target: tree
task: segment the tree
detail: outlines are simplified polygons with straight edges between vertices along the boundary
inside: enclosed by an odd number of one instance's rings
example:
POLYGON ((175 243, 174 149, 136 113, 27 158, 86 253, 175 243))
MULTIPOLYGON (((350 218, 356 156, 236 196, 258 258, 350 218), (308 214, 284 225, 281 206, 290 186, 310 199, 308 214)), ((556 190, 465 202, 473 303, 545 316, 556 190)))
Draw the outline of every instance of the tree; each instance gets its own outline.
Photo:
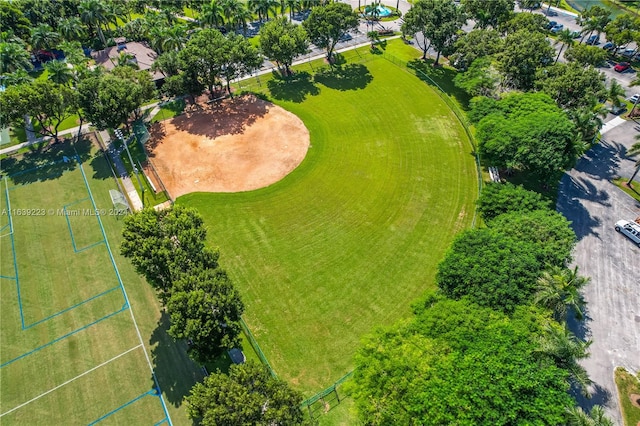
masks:
POLYGON ((151 69, 154 71, 159 71, 166 77, 174 76, 178 74, 180 70, 181 66, 179 55, 178 51, 169 51, 158 56, 152 65, 151 69))
POLYGON ((203 383, 197 383, 191 390, 190 395, 186 397, 187 403, 187 411, 190 418, 205 426, 230 425, 243 425, 247 424, 268 426, 273 425, 300 425, 306 423, 300 406, 303 396, 289 387, 287 383, 272 377, 264 366, 249 362, 249 363, 231 366, 228 375, 220 372, 214 373, 205 378, 203 383))
POLYGON ((162 300, 166 302, 171 295, 172 285, 190 271, 205 269, 217 269, 219 253, 210 249, 205 246, 206 231, 202 218, 195 209, 178 206, 174 206, 168 209, 158 211, 148 208, 126 217, 121 246, 121 252, 125 257, 129 258, 139 274, 143 275, 152 287, 159 291, 162 300))
POLYGON ((551 203, 543 199, 542 195, 536 192, 527 190, 521 185, 516 186, 508 182, 504 184, 491 182, 483 186, 480 196, 477 202, 477 208, 484 221, 488 223, 500 215, 508 213, 520 213, 525 214, 532 211, 539 210, 549 210, 551 207, 551 203))
POLYGON ((24 46, 18 43, 10 43, 0 42, 0 75, 2 75, 24 69, 30 70, 32 67, 30 60, 30 56, 24 46))
POLYGON ((515 4, 514 0, 495 0, 491 1, 481 0, 463 0, 463 5, 464 9, 472 19, 476 22, 476 26, 480 28, 485 28, 489 27, 496 28, 501 24, 507 21, 512 17, 515 4))
POLYGON ((194 34, 187 43, 185 48, 179 53, 179 57, 183 64, 183 69, 188 69, 193 71, 198 77, 198 79, 209 91, 210 96, 213 96, 214 90, 221 73, 221 68, 220 57, 226 45, 226 41, 224 37, 218 30, 212 29, 204 29, 194 34))
POLYGON ((10 2, 0 2, 0 21, 2 24, 2 31, 10 31, 22 40, 29 41, 31 22, 26 18, 21 10, 14 4, 10 2))
POLYGON ((517 306, 528 302, 532 294, 535 283, 542 270, 535 244, 527 241, 517 240, 492 229, 477 229, 461 233, 454 241, 437 268, 436 283, 445 295, 451 298, 458 299, 465 297, 478 304, 511 313, 517 306))
POLYGON ((191 269, 179 279, 173 283, 170 297, 167 303, 167 310, 171 318, 171 326, 168 333, 176 339, 185 339, 189 341, 188 353, 197 362, 201 364, 211 361, 220 356, 226 351, 239 346, 242 329, 239 321, 244 310, 244 306, 239 293, 224 271, 217 269, 191 269))
POLYGON ((536 87, 553 98, 559 107, 566 110, 573 110, 581 108, 594 108, 606 94, 605 77, 603 73, 592 67, 585 68, 576 63, 568 64, 559 63, 538 71, 536 78, 536 87))
POLYGON ((40 125, 39 133, 45 136, 50 136, 58 143, 58 127, 64 120, 77 113, 77 99, 75 91, 66 86, 57 85, 47 79, 10 87, 0 94, 0 105, 3 117, 2 121, 13 123, 21 122, 24 115, 28 115, 40 125))
POLYGON ((557 38, 555 44, 561 44, 560 48, 557 55, 554 63, 557 63, 564 48, 568 46, 569 47, 574 46, 575 42, 572 31, 565 29, 560 31, 556 34, 557 38))
POLYGON ((206 27, 217 27, 224 23, 223 12, 222 6, 219 0, 212 0, 208 3, 205 3, 202 9, 199 20, 201 24, 206 27))
POLYGON ((500 81, 500 76, 493 63, 491 57, 482 57, 474 60, 466 71, 457 74, 454 78, 454 84, 458 87, 464 90, 472 96, 490 96, 492 97, 496 95, 497 87, 500 81))
POLYGON ((600 25, 599 23, 593 26, 593 31, 597 30, 599 32, 604 30, 608 39, 617 46, 624 46, 634 40, 635 33, 640 29, 640 25, 637 19, 635 19, 629 14, 624 13, 619 15, 612 21, 605 25, 600 25))
POLYGON ((567 394, 566 373, 547 358, 537 356, 534 334, 539 328, 537 318, 525 312, 517 312, 512 319, 491 309, 481 307, 466 300, 455 301, 432 297, 423 306, 419 306, 415 317, 366 337, 356 355, 351 391, 362 424, 376 425, 401 424, 441 425, 445 424, 494 425, 527 424, 562 424, 565 417, 565 407, 571 405, 571 397, 567 394))
POLYGON ((603 406, 595 405, 587 415, 580 407, 572 407, 567 409, 568 423, 569 426, 614 426, 614 422, 605 416, 603 406))
POLYGON ((231 95, 231 91, 230 82, 234 79, 250 73, 258 68, 262 63, 262 58, 256 48, 255 49, 248 39, 235 33, 231 33, 223 37, 224 43, 223 49, 218 50, 218 62, 221 66, 220 71, 220 75, 224 78, 228 94, 231 95))
MULTIPOLYGON (((566 113, 559 109, 548 95, 539 93, 511 94, 499 101, 493 101, 495 112, 485 111, 489 114, 479 120, 476 134, 480 155, 491 164, 510 169, 516 169, 535 175, 546 184, 556 172, 572 166, 578 156, 577 148, 574 144, 576 130, 566 113)), ((478 102, 479 108, 491 108, 491 102, 478 102)), ((478 112, 471 112, 470 117, 478 118, 478 112)))
POLYGON ((569 372, 570 379, 581 388, 583 395, 589 396, 588 390, 588 386, 592 384, 585 369, 577 361, 590 357, 588 350, 593 341, 585 341, 581 340, 571 333, 564 323, 563 325, 549 323, 545 328, 545 332, 539 339, 539 345, 538 352, 552 359, 558 367, 563 369, 569 372))
POLYGON ((104 34, 102 30, 101 25, 107 21, 107 10, 105 4, 99 0, 82 0, 79 6, 80 19, 91 28, 96 31, 103 46, 106 47, 107 43, 104 34))
POLYGON ((31 45, 35 53, 40 50, 50 49, 54 47, 57 43, 61 41, 61 37, 57 32, 53 31, 49 25, 45 24, 40 24, 31 30, 31 45))
POLYGON ((81 19, 75 15, 71 17, 61 20, 58 26, 58 30, 61 35, 65 40, 70 41, 79 41, 83 39, 86 35, 85 29, 83 28, 81 19))
MULTIPOLYGON (((454 3, 449 0, 420 0, 405 14, 402 26, 402 32, 413 34, 421 32, 425 39, 429 40, 437 54, 434 65, 437 66, 441 53, 446 52, 451 49, 456 38, 457 34, 465 20, 464 16, 461 11, 454 3)), ((426 56, 426 49, 423 49, 423 60, 426 56)))
POLYGON ((576 45, 569 47, 566 51, 564 56, 567 61, 576 63, 584 67, 592 66, 593 67, 601 66, 606 60, 608 55, 605 50, 596 46, 592 46, 584 44, 576 44, 576 45))
POLYGON ((575 125, 578 132, 578 135, 582 137, 583 141, 590 142, 595 141, 597 134, 604 124, 603 119, 607 116, 608 112, 604 106, 598 105, 592 108, 582 108, 569 110, 568 115, 575 125))
POLYGON ((621 98, 623 99, 625 95, 625 90, 617 80, 612 79, 606 93, 606 99, 611 101, 611 104, 616 108, 620 108, 623 104, 621 98))
POLYGON ((569 308, 574 312, 576 319, 583 320, 583 313, 586 303, 580 291, 585 285, 589 283, 589 278, 579 276, 577 265, 573 270, 559 266, 554 266, 544 272, 538 280, 534 301, 538 304, 552 311, 554 319, 559 322, 565 322, 569 308))
POLYGON ((73 71, 68 67, 66 62, 55 60, 49 62, 45 64, 45 68, 48 73, 48 79, 57 84, 64 85, 68 85, 73 79, 73 71))
MULTIPOLYGON (((640 142, 633 144, 631 148, 627 151, 627 155, 630 156, 635 156, 639 154, 640 154, 640 142)), ((635 163, 636 169, 632 175, 627 182, 627 186, 631 186, 631 183, 640 171, 640 159, 635 163)))
POLYGON ((550 64, 553 59, 554 50, 546 39, 545 35, 540 33, 532 33, 528 31, 520 30, 505 37, 503 50, 496 55, 497 59, 497 67, 503 73, 505 81, 505 86, 510 86, 516 89, 527 90, 533 87, 535 74, 537 69, 545 64, 550 64))
POLYGON ((497 31, 492 29, 475 29, 467 33, 463 34, 457 38, 454 44, 454 49, 455 53, 451 55, 450 62, 459 70, 467 70, 476 59, 494 55, 502 50, 502 39, 497 31))
POLYGON ((166 52, 167 51, 180 51, 184 46, 187 41, 187 27, 184 25, 178 24, 164 29, 164 35, 162 39, 162 50, 166 52))
POLYGON ((546 33, 548 21, 545 15, 529 13, 516 13, 511 18, 500 25, 499 28, 502 33, 509 34, 514 33, 520 30, 525 30, 532 32, 546 33))
POLYGON ((358 23, 358 17, 347 3, 332 2, 326 5, 313 7, 309 16, 302 24, 308 35, 312 43, 326 51, 326 56, 329 63, 333 63, 332 55, 336 45, 340 39, 349 31, 357 29, 358 23))
POLYGON ((283 66, 287 76, 291 74, 290 68, 295 58, 307 52, 309 44, 306 32, 302 26, 293 24, 283 17, 280 17, 268 22, 261 28, 259 33, 261 50, 268 59, 275 61, 279 68, 283 66))

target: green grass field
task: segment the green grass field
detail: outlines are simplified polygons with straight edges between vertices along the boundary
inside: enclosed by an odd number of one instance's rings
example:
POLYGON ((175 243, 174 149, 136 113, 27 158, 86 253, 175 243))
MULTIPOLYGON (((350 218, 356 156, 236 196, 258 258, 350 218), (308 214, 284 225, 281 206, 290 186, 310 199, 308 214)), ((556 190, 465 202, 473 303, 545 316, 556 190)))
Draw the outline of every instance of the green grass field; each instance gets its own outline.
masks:
POLYGON ((21 157, 4 159, 2 165, 3 180, 0 192, 0 348, 0 424, 39 424, 45 422, 58 424, 102 422, 107 423, 154 424, 167 418, 161 399, 155 394, 150 364, 157 374, 165 404, 174 424, 185 424, 187 420, 181 402, 193 383, 201 377, 200 371, 188 360, 182 346, 173 342, 166 334, 168 320, 161 313, 153 292, 118 253, 123 218, 109 213, 112 206, 109 190, 117 188, 106 161, 86 141, 75 145, 83 166, 74 161, 63 162, 63 155, 72 160, 77 153, 68 143, 32 152, 21 157), (129 306, 133 307, 140 332, 139 338, 129 306), (130 305, 126 302, 121 281, 128 292, 130 305), (99 218, 94 213, 96 208, 103 213, 99 218))
POLYGON ((284 81, 271 76, 260 76, 260 87, 248 81, 242 87, 259 91, 303 120, 311 134, 311 146, 303 163, 282 181, 262 190, 231 194, 192 193, 178 199, 178 203, 198 208, 205 219, 210 243, 221 249, 221 262, 241 289, 247 307, 245 318, 278 375, 309 396, 327 387, 353 368, 352 358, 361 336, 376 327, 389 325, 410 314, 410 304, 433 286, 436 266, 456 233, 471 225, 478 188, 472 147, 459 121, 432 88, 404 69, 376 55, 354 52, 340 71, 331 73, 319 63, 298 67, 294 81, 284 81))

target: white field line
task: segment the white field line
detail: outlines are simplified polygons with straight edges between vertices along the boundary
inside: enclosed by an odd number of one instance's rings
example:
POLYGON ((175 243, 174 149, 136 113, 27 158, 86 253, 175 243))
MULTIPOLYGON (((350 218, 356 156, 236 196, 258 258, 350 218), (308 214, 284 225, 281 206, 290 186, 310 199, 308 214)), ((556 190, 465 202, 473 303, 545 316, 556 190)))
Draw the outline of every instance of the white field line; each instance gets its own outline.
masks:
POLYGON ((98 369, 135 350, 143 346, 144 345, 140 344, 106 361, 63 383, 35 397, 28 401, 17 406, 12 409, 0 414, 0 418, 31 403, 64 386, 98 369))

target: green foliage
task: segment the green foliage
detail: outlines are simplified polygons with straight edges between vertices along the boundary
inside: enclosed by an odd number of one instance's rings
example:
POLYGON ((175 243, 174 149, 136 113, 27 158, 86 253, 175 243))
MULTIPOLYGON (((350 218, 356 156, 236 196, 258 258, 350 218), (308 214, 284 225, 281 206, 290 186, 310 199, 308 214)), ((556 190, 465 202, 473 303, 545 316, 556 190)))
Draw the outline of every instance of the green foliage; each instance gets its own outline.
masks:
POLYGON ((332 54, 335 47, 341 37, 351 30, 355 30, 358 25, 358 18, 349 4, 337 2, 331 2, 325 5, 313 7, 309 16, 302 24, 307 33, 311 42, 326 51, 328 60, 332 63, 332 54))
POLYGON ((615 19, 604 26, 599 26, 598 30, 604 29, 608 40, 619 46, 623 46, 636 39, 638 31, 640 30, 640 20, 631 16, 630 14, 619 14, 615 19))
POLYGON ((476 133, 480 155, 490 164, 511 169, 518 169, 534 175, 546 182, 559 170, 572 166, 577 156, 575 142, 575 126, 563 111, 558 108, 546 94, 520 94, 516 93, 505 97, 499 101, 478 101, 473 104, 479 108, 471 113, 472 120, 479 120, 476 133), (490 113, 493 105, 495 112, 490 113))
POLYGON ((252 362, 239 365, 232 365, 228 375, 218 372, 209 375, 202 383, 198 383, 192 388, 191 393, 186 399, 188 406, 188 413, 191 419, 204 426, 241 425, 301 425, 306 423, 300 405, 302 401, 302 395, 290 388, 287 383, 272 377, 264 366, 252 362))
POLYGON ((564 410, 571 400, 567 393, 566 372, 554 365, 548 357, 540 357, 536 352, 537 344, 531 335, 538 330, 537 319, 527 314, 519 314, 510 319, 494 311, 463 300, 459 301, 430 299, 428 306, 420 310, 414 319, 387 330, 381 330, 366 338, 356 357, 356 368, 353 378, 352 392, 362 423, 375 425, 417 423, 427 425, 458 424, 485 424, 498 425, 521 424, 561 424, 564 419, 564 410))
POLYGON ((595 67, 600 66, 605 63, 608 53, 598 46, 592 46, 580 43, 568 48, 564 55, 565 59, 570 62, 578 64, 584 67, 595 67))
POLYGON ((578 275, 578 270, 577 265, 573 270, 558 266, 554 266, 543 272, 542 276, 539 278, 535 296, 535 302, 540 305, 551 310, 553 314, 554 319, 559 322, 565 322, 569 309, 573 310, 576 319, 580 320, 583 318, 583 314, 586 303, 580 291, 585 285, 589 283, 590 279, 578 275))
POLYGON ((143 275, 152 286, 160 292, 160 296, 165 302, 171 295, 173 283, 192 270, 211 269, 217 268, 219 254, 205 246, 206 231, 202 219, 195 209, 175 206, 169 209, 158 211, 148 208, 126 217, 121 251, 124 256, 130 259, 139 274, 143 275))
POLYGON ((244 309, 240 296, 225 272, 218 269, 191 269, 188 273, 173 283, 171 295, 167 303, 167 310, 171 317, 171 326, 168 333, 176 339, 185 339, 189 340, 188 354, 199 363, 203 364, 220 356, 226 351, 240 345, 240 336, 242 329, 239 322, 244 309))
POLYGON ((0 75, 2 75, 20 70, 29 70, 33 67, 30 61, 30 56, 23 44, 12 42, 0 42, 0 75))
POLYGON ((539 255, 536 244, 511 237, 497 230, 484 228, 475 230, 466 231, 458 235, 438 266, 436 281, 439 288, 449 297, 456 299, 467 296, 475 303, 511 313, 516 307, 529 301, 536 281, 543 267, 538 259, 539 255))
MULTIPOLYGON (((413 34, 421 32, 437 53, 437 55, 434 65, 437 65, 441 53, 447 53, 453 46, 455 37, 465 21, 461 9, 452 2, 448 0, 418 0, 406 14, 403 19, 402 29, 402 33, 413 34)), ((428 48, 425 40, 425 46, 422 47, 424 60, 428 48)))
POLYGON ((483 58, 493 55, 501 51, 503 41, 499 33, 495 30, 475 29, 467 33, 460 35, 455 42, 454 47, 455 52, 450 58, 451 63, 459 70, 465 70, 470 67, 476 59, 483 58))
POLYGON ((458 87, 464 90, 472 96, 494 96, 498 85, 500 81, 500 76, 494 66, 491 57, 485 57, 474 60, 466 71, 457 74, 454 78, 454 84, 458 87))
POLYGON ((564 266, 571 258, 571 253, 576 241, 576 236, 569 223, 565 217, 559 213, 549 209, 525 212, 518 211, 500 215, 490 222, 490 227, 508 236, 518 240, 525 241, 535 246, 536 257, 541 264, 564 266))
POLYGON ((538 68, 553 61, 555 51, 547 40, 545 35, 541 33, 524 30, 520 30, 506 36, 504 40, 504 47, 502 51, 496 55, 498 63, 498 69, 504 74, 505 80, 505 85, 516 89, 527 90, 533 88, 535 74, 538 68))
POLYGON ((500 25, 500 31, 507 34, 515 33, 520 30, 525 30, 531 32, 546 33, 547 29, 548 19, 543 15, 536 13, 516 13, 507 21, 500 25))
POLYGON ((567 109, 592 108, 606 95, 605 78, 604 74, 592 67, 584 67, 577 64, 568 64, 560 63, 543 69, 539 71, 536 77, 536 86, 545 93, 552 97, 560 108, 567 109))
POLYGON ((28 41, 30 33, 31 22, 26 18, 20 9, 10 2, 2 1, 4 2, 0 2, 0 21, 2 24, 2 31, 10 31, 18 37, 25 41, 28 41))
POLYGON ((542 195, 536 192, 527 190, 523 187, 519 185, 517 186, 510 183, 501 184, 492 182, 483 185, 482 191, 477 202, 478 211, 486 223, 501 215, 507 213, 526 213, 537 210, 547 210, 551 208, 551 204, 543 199, 542 195))
POLYGON ((482 0, 463 0, 462 4, 466 13, 476 22, 476 26, 483 28, 491 27, 495 29, 499 27, 503 23, 509 20, 513 15, 514 8, 515 4, 515 0, 494 0, 490 1, 482 0))
POLYGON ((284 66, 287 74, 290 74, 290 67, 293 61, 296 57, 305 53, 309 47, 309 43, 307 35, 303 27, 292 23, 284 17, 280 17, 266 23, 260 30, 259 34, 260 38, 260 46, 262 51, 268 59, 275 61, 279 66, 284 66))

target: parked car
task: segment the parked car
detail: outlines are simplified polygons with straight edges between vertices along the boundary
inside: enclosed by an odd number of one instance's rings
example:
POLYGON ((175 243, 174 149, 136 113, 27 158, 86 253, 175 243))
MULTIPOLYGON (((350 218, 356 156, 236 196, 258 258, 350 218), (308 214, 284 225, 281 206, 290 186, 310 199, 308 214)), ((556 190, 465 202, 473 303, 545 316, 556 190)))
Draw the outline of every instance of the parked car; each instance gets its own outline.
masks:
POLYGON ((640 94, 634 94, 634 95, 628 98, 627 100, 633 104, 636 104, 640 98, 640 94))
POLYGON ((636 53, 636 49, 631 48, 627 48, 620 54, 623 56, 628 58, 632 58, 635 54, 636 53))
POLYGON ((615 225, 615 230, 620 233, 621 233, 627 237, 640 247, 640 225, 634 222, 626 220, 619 220, 615 225))
POLYGON ((547 16, 558 16, 558 13, 554 10, 549 8, 543 13, 547 16))
POLYGON ((614 71, 622 73, 623 72, 627 71, 631 67, 630 63, 626 62, 620 62, 614 66, 614 71))
POLYGON ((555 21, 549 21, 546 26, 546 29, 551 29, 559 24, 555 21))
POLYGON ((565 27, 561 24, 555 25, 557 26, 552 27, 551 32, 555 34, 556 34, 564 28, 565 27))
POLYGON ((581 37, 581 33, 578 31, 573 31, 572 30, 571 35, 574 39, 581 37))
POLYGON ((610 42, 606 42, 602 47, 602 49, 607 50, 612 50, 616 47, 614 43, 610 42))
POLYGON ((598 35, 592 35, 587 39, 586 44, 591 45, 595 45, 599 44, 599 39, 598 35))

